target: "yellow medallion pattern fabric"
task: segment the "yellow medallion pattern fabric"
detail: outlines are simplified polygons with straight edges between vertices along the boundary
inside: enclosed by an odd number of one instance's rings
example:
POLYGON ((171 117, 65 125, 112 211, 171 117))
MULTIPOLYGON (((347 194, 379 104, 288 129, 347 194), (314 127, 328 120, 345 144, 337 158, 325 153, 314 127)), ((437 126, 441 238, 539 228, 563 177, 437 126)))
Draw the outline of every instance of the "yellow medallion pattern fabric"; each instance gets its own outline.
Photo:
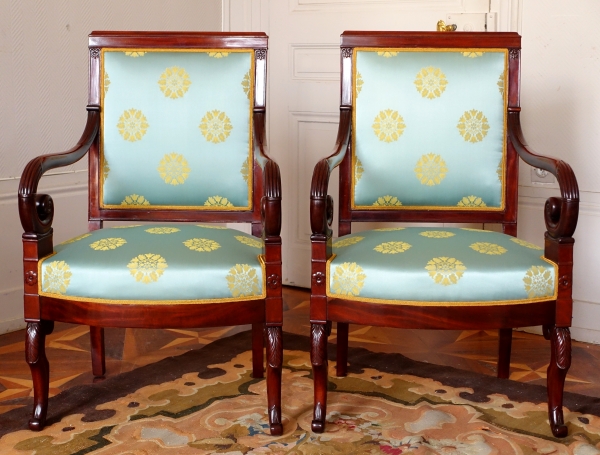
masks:
POLYGON ((385 206, 391 207, 400 206, 403 204, 398 199, 396 196, 386 195, 384 196, 378 197, 377 200, 371 205, 378 207, 387 207, 385 206))
POLYGON ((78 300, 111 304, 169 304, 206 303, 252 299, 261 299, 265 297, 265 267, 262 259, 263 243, 261 239, 221 226, 181 224, 176 225, 152 224, 99 229, 56 246, 53 254, 39 261, 39 294, 58 298, 65 297, 78 300), (194 283, 194 286, 181 286, 182 281, 194 283))
POLYGON ((101 82, 101 128, 100 147, 101 161, 107 168, 101 170, 100 187, 100 206, 106 209, 126 207, 136 210, 175 210, 182 209, 244 211, 252 209, 253 170, 252 119, 254 96, 254 49, 191 49, 179 50, 117 49, 103 48, 100 57, 101 82), (204 204, 215 195, 227 200, 228 204, 204 204))
POLYGON ((407 227, 398 229, 391 228, 364 231, 342 237, 333 245, 335 254, 327 263, 327 296, 352 300, 371 301, 375 303, 409 305, 476 305, 517 304, 555 299, 557 294, 556 265, 541 256, 539 251, 514 241, 513 237, 501 233, 468 228, 448 228, 440 229, 407 227), (337 243, 345 246, 336 248, 337 243))
POLYGON ((504 49, 467 49, 355 48, 353 56, 353 126, 350 151, 352 169, 351 206, 356 209, 373 210, 439 210, 498 211, 504 208, 506 137, 507 94, 504 88, 508 81, 508 52, 504 49), (373 203, 387 194, 395 197, 402 205, 373 203), (479 200, 475 201, 461 201, 473 195, 479 200))

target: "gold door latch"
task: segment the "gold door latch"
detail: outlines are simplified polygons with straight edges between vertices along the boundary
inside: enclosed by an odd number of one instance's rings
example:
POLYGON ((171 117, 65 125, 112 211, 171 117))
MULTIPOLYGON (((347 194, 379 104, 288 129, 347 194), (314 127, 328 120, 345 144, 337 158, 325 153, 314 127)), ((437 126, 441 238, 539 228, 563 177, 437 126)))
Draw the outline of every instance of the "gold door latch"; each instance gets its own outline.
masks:
POLYGON ((437 31, 444 32, 451 32, 456 31, 458 25, 454 24, 448 24, 447 26, 443 20, 439 20, 437 23, 437 31))

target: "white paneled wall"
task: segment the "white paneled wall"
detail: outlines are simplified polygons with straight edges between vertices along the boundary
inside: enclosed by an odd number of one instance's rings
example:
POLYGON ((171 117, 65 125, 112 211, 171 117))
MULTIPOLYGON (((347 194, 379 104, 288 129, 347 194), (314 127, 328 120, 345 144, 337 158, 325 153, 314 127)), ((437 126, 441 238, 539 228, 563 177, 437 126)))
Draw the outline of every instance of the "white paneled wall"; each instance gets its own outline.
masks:
MULTIPOLYGON (((21 228, 17 208, 18 179, 26 163, 37 155, 64 151, 74 145, 83 130, 86 118, 88 67, 87 35, 94 30, 175 30, 216 31, 221 29, 221 0, 106 0, 94 2, 87 0, 67 0, 39 1, 1 0, 0 8, 0 334, 23 327, 22 294, 21 228)), ((57 208, 54 225, 56 242, 60 242, 87 230, 87 163, 85 159, 67 169, 67 175, 45 177, 42 181, 42 188, 50 188, 57 208)))

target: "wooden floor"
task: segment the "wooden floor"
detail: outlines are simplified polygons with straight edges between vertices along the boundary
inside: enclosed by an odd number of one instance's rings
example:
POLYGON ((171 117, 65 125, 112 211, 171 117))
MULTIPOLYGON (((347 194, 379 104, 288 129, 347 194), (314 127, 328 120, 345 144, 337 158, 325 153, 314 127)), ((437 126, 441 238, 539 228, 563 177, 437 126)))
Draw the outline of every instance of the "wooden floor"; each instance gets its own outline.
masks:
MULTIPOLYGON (((372 351, 397 352, 416 360, 455 367, 495 376, 497 348, 497 331, 447 331, 390 329, 350 325, 350 345, 363 347, 372 351)), ((116 375, 170 356, 175 356, 192 349, 197 349, 221 337, 230 335, 250 327, 233 328, 220 328, 190 330, 106 329, 107 377, 116 375)), ((59 323, 47 340, 47 354, 50 364, 51 396, 77 384, 92 383, 88 327, 59 323)), ((32 395, 30 372, 24 358, 24 330, 0 336, 0 414, 21 405, 13 400, 32 395)), ((540 336, 514 331, 510 379, 545 385, 546 370, 550 356, 549 343, 540 336)), ((600 398, 600 376, 597 372, 600 365, 600 345, 573 342, 573 358, 566 385, 566 390, 600 398)), ((305 289, 284 287, 285 312, 284 331, 305 335, 309 334, 309 292, 305 289)), ((335 343, 335 327, 329 340, 335 343)))

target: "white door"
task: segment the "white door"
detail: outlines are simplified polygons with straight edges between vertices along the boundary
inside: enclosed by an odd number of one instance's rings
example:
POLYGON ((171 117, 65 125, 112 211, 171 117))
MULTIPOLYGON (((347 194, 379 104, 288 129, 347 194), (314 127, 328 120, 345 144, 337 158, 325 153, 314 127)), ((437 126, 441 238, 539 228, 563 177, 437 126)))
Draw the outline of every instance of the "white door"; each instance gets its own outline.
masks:
MULTIPOLYGON (((310 287, 310 235, 309 208, 310 186, 313 168, 320 159, 331 153, 336 137, 339 113, 340 34, 345 30, 412 30, 435 31, 438 20, 457 24, 457 30, 487 31, 517 29, 518 0, 223 0, 223 29, 234 31, 265 31, 269 36, 269 87, 268 91, 269 147, 271 155, 281 167, 283 190, 283 284, 310 287)), ((337 203, 337 184, 333 181, 329 192, 337 203)))

